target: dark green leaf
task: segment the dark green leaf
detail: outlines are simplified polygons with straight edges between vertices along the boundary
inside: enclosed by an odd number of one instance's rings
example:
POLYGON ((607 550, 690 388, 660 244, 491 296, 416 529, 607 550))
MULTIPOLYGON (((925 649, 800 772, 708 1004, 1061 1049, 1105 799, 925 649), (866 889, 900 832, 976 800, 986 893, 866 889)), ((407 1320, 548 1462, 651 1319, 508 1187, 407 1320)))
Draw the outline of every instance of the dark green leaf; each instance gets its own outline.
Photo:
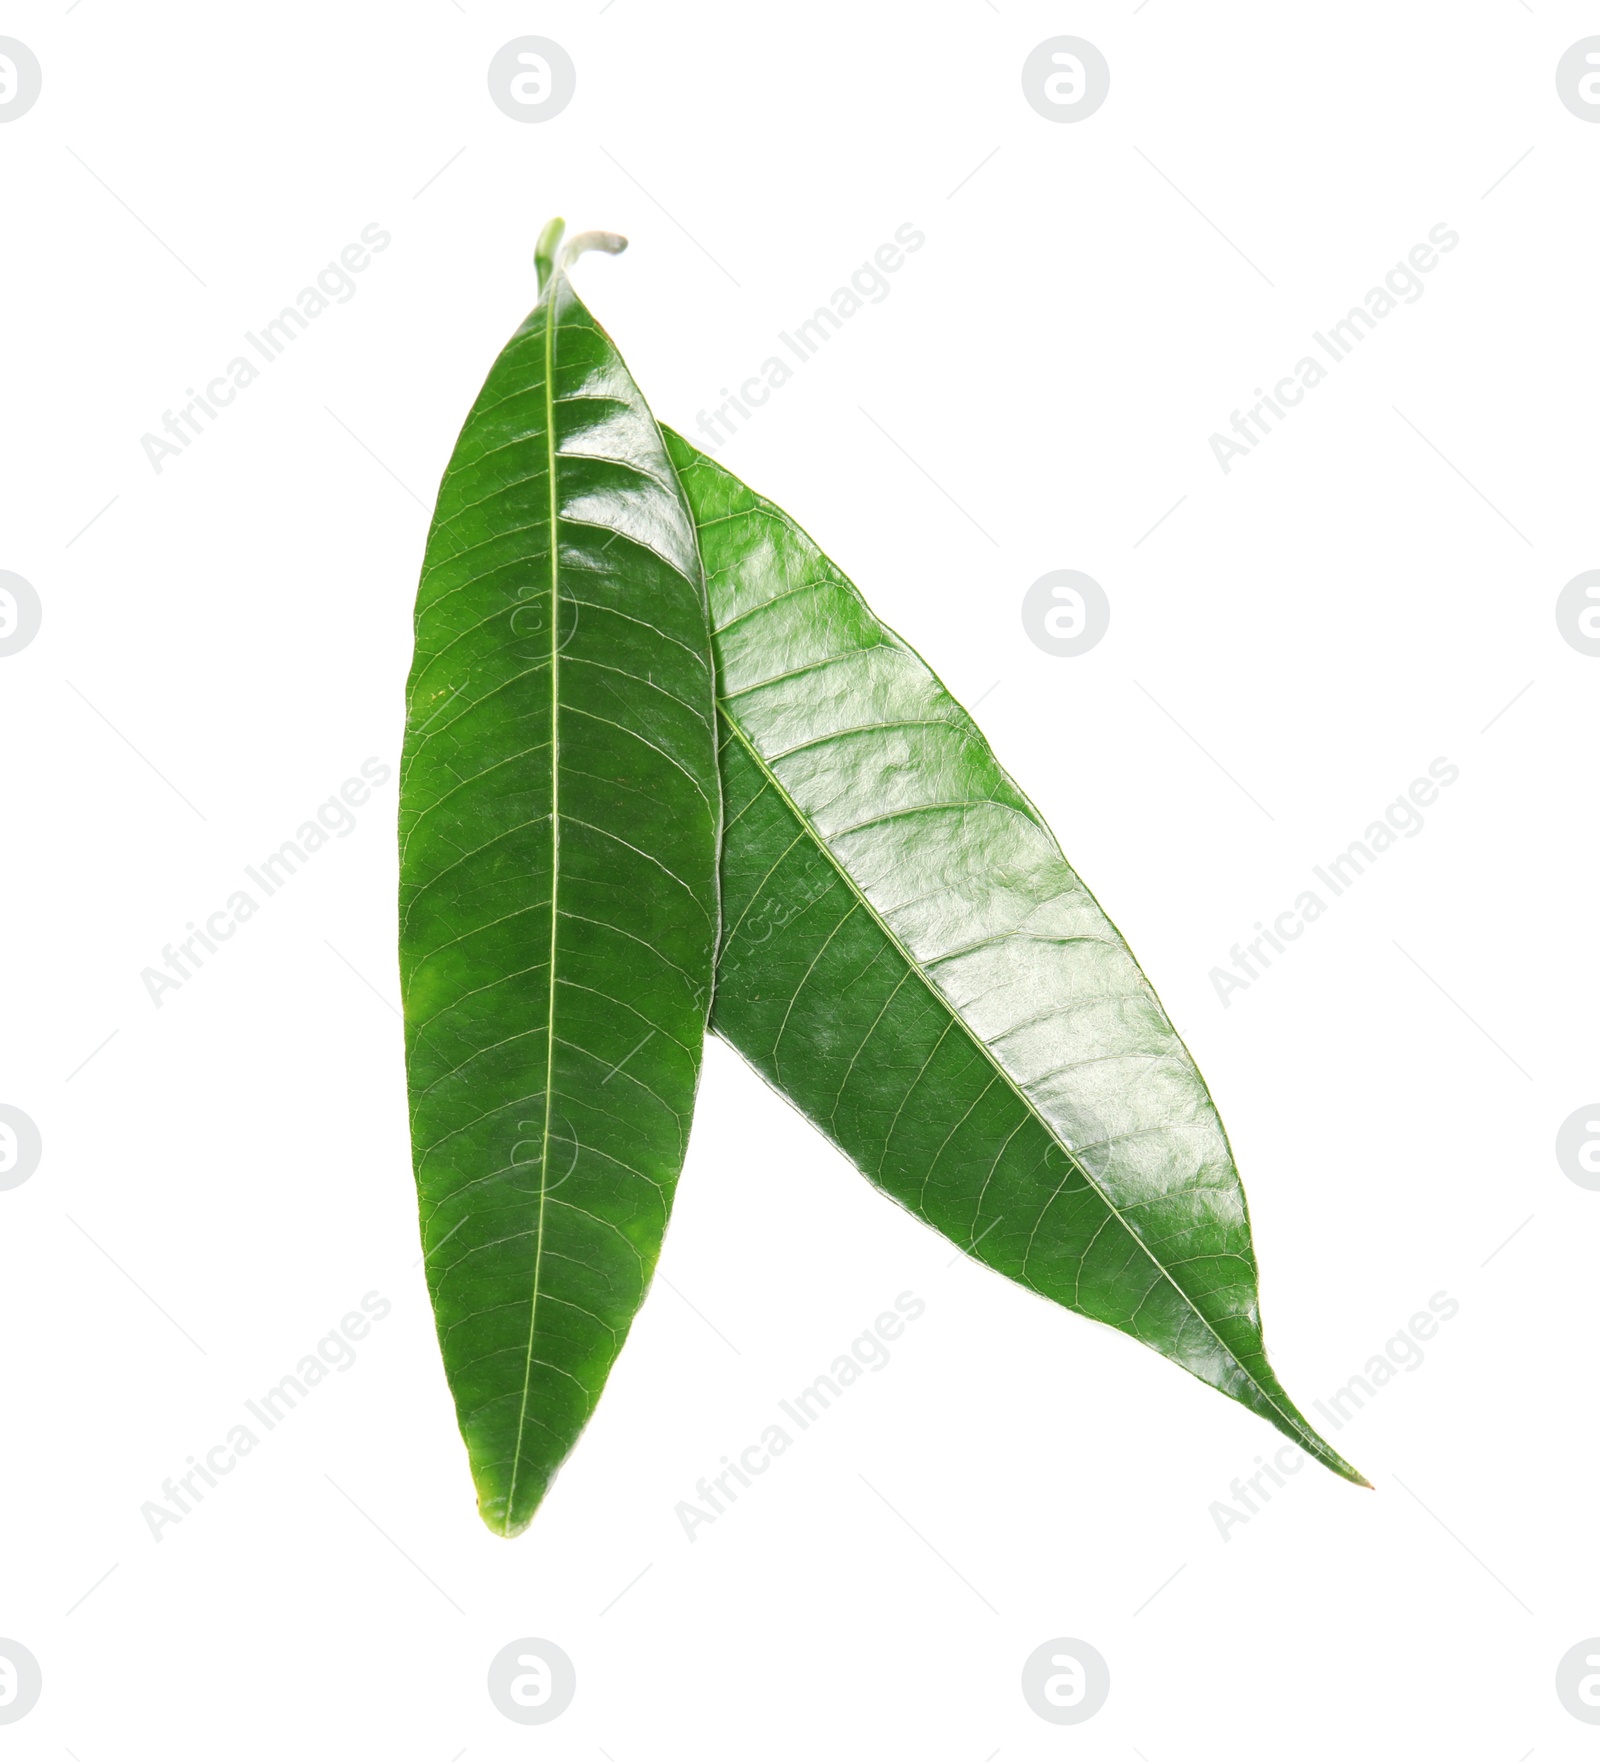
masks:
POLYGON ((1203 1080, 1132 955, 971 721, 916 654, 874 617, 850 582, 784 514, 670 432, 669 443, 698 524, 715 634, 726 827, 722 863, 724 928, 712 1025, 886 1192, 983 1262, 1040 1294, 1132 1335, 1259 1414, 1338 1474, 1362 1478, 1309 1428, 1280 1386, 1265 1357, 1246 1204, 1225 1134, 1203 1080))
MULTIPOLYGON (((419 589, 401 790, 401 954, 413 1147, 429 1282, 443 1355, 486 1524, 504 1536, 523 1530, 591 1412, 648 1285, 689 1134, 717 930, 716 855, 720 816, 708 623, 694 531, 657 428, 611 342, 555 267, 534 310, 495 363, 462 432, 441 486, 419 589)), ((621 248, 604 234, 577 243, 621 248)))

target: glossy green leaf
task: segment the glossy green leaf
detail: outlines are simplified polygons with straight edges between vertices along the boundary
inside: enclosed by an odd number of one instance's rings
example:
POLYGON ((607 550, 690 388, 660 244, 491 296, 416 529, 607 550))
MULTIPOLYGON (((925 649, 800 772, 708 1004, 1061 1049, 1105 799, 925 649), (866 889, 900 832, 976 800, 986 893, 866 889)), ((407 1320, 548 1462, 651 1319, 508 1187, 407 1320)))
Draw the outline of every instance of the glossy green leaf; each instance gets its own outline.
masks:
MULTIPOLYGON (((658 430, 612 343, 573 291, 547 231, 539 250, 546 281, 539 302, 496 361, 463 429, 441 485, 420 583, 401 786, 401 961, 413 1149, 428 1277, 442 1351, 485 1522, 504 1536, 523 1530, 590 1414, 647 1288, 689 1136, 717 932, 716 857, 720 818, 709 629, 695 533, 658 430)), ((588 235, 574 246, 620 249, 611 235, 588 235)))
POLYGON ((1041 817, 1001 768, 973 722, 915 653, 876 619, 853 586, 789 518, 669 431, 668 440, 697 521, 714 626, 726 826, 722 859, 723 927, 712 1026, 887 1193, 986 1264, 1041 1295, 1130 1334, 1259 1414, 1324 1464, 1354 1481, 1362 1478, 1311 1430, 1278 1383, 1264 1352, 1248 1213, 1226 1136, 1202 1078, 1125 943, 1068 864, 1041 817))

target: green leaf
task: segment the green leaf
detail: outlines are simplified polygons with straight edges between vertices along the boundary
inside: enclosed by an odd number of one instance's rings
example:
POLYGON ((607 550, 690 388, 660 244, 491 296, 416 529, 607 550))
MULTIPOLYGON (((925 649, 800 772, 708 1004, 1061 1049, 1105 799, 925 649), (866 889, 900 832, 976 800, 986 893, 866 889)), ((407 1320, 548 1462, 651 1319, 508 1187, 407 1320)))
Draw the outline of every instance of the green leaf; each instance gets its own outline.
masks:
MULTIPOLYGON (((401 960, 413 1148, 428 1279, 446 1369, 486 1524, 508 1537, 524 1529, 592 1410, 651 1279, 686 1145, 698 1076, 717 929, 716 858, 720 821, 709 628, 695 533, 659 432, 614 346, 572 290, 548 231, 539 248, 546 280, 539 302, 496 361, 463 429, 441 485, 419 588, 401 789, 401 960)), ((576 242, 621 248, 609 234, 576 242)))
POLYGON ((1363 1479, 1312 1431, 1281 1388, 1265 1357, 1247 1209, 1226 1136, 1203 1080, 1132 955, 968 716, 914 652, 874 617, 855 588, 788 517, 668 430, 668 442, 698 525, 715 633, 726 826, 722 859, 723 923, 712 1026, 889 1195, 983 1262, 1037 1293, 1128 1333, 1256 1412, 1339 1475, 1363 1479))

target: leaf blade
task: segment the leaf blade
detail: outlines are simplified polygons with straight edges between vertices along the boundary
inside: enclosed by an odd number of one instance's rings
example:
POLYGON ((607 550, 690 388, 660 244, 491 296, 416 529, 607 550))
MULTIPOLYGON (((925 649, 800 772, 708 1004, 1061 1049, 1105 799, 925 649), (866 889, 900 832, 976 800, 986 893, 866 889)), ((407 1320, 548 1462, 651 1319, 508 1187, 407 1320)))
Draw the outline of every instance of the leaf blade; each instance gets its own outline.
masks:
POLYGON ((401 961, 414 1158, 428 1279, 444 1361, 486 1524, 504 1536, 521 1532, 587 1420, 648 1285, 667 1220, 692 1114, 718 918, 715 866, 720 824, 708 624, 695 534, 658 430, 615 349, 556 268, 536 305, 490 370, 442 481, 419 588, 401 787, 401 961))
POLYGON ((1001 769, 974 724, 915 653, 875 619, 854 588, 789 518, 668 430, 668 441, 700 528, 719 669, 719 716, 727 818, 722 867, 725 921, 712 1025, 888 1194, 989 1265, 1045 1296, 1131 1334, 1259 1414, 1338 1474, 1362 1480, 1296 1411, 1265 1358, 1245 1197, 1208 1090, 1125 943, 1066 862, 1042 818, 1001 769))

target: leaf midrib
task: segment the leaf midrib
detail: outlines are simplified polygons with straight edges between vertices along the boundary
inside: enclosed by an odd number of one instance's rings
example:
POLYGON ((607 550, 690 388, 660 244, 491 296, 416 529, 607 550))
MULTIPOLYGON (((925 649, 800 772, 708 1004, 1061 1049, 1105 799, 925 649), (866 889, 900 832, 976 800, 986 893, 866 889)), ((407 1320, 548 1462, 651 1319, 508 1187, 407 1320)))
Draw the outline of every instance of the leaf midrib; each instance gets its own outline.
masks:
POLYGON ((560 831, 560 778, 559 507, 555 426, 554 363, 558 292, 561 278, 558 272, 551 280, 545 322, 544 347, 544 403, 549 522, 550 613, 551 833, 550 921, 548 976, 547 1048, 544 1116, 541 1135, 539 1200, 535 1229, 535 1253, 524 1376, 510 1476, 502 1520, 502 1534, 512 1534, 515 1495, 522 1457, 522 1444, 529 1403, 541 1278, 552 1117, 555 1044, 556 963, 559 919, 560 831))
POLYGON ((1037 1119, 1124 1231, 1150 1261, 1225 1354, 1296 1436, 1309 1440, 1308 1449, 1321 1460, 1314 1432, 1295 1416, 1286 1412, 1221 1336, 1210 1321, 1128 1221, 1104 1189, 971 1026, 934 983, 918 959, 894 931, 827 843, 812 827, 808 817, 725 707, 730 700, 718 695, 719 713, 767 782, 793 814, 888 941, 920 979, 943 1013, 949 1016, 981 1054, 1030 1117, 1037 1119))

